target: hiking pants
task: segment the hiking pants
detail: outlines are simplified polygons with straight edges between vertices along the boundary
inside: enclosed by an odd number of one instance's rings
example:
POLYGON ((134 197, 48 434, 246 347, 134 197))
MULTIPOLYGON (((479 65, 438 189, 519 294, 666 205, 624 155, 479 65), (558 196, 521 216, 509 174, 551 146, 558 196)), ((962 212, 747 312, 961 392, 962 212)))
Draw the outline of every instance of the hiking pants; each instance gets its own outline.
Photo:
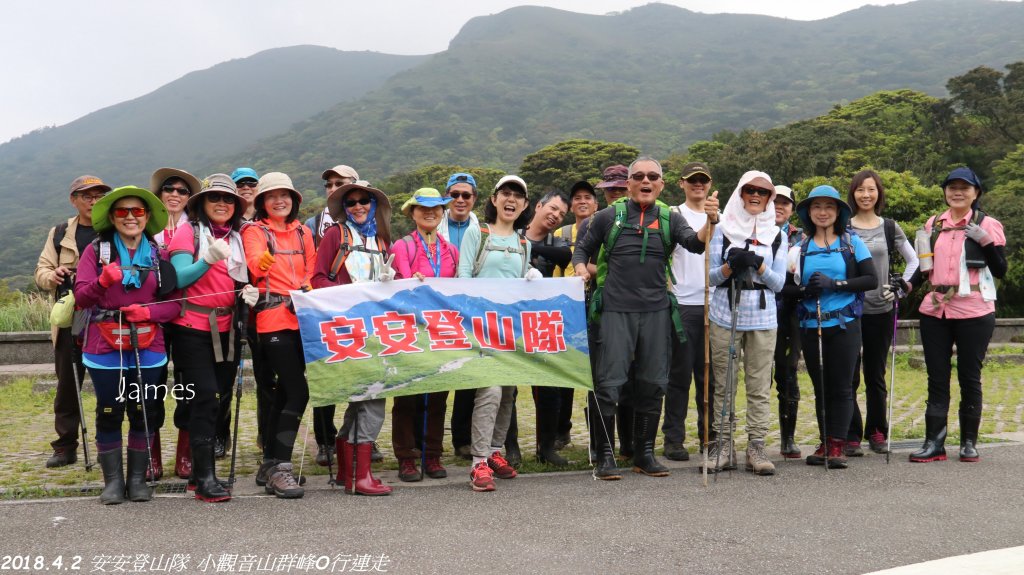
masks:
POLYGON ((824 356, 824 372, 825 382, 821 381, 821 365, 819 355, 817 327, 801 329, 802 344, 804 359, 815 390, 815 404, 820 436, 838 439, 844 439, 849 428, 853 405, 852 380, 861 339, 860 319, 846 322, 845 329, 840 326, 826 327, 822 329, 822 352, 824 356))
MULTIPOLYGON (((241 349, 236 348, 236 357, 223 362, 216 362, 209 332, 180 326, 176 327, 176 342, 174 348, 174 360, 176 371, 180 371, 184 388, 174 392, 177 397, 182 397, 188 400, 190 417, 187 426, 192 438, 213 439, 216 433, 217 417, 223 390, 231 388, 234 382, 238 365, 237 356, 241 349)), ((221 332, 220 337, 222 349, 227 350, 230 332, 221 332)))
POLYGON ((995 318, 994 313, 979 317, 964 319, 943 319, 921 314, 920 329, 928 377, 928 415, 940 415, 946 418, 950 401, 950 386, 952 349, 955 343, 957 350, 957 366, 961 406, 977 407, 983 406, 981 372, 988 345, 994 332, 995 318))
MULTIPOLYGON (((703 438, 704 430, 704 309, 702 305, 680 305, 679 309, 687 341, 681 344, 673 332, 672 341, 672 359, 669 381, 665 399, 664 420, 662 428, 666 443, 681 444, 686 440, 686 420, 688 409, 691 380, 695 386, 694 393, 697 416, 698 437, 703 438)), ((714 375, 709 371, 709 390, 713 389, 714 375)), ((710 421, 714 421, 714 412, 709 410, 710 421)))
POLYGON ((293 449, 300 423, 309 400, 309 392, 304 370, 305 365, 301 339, 298 330, 282 330, 260 334, 260 345, 277 378, 277 384, 263 439, 265 459, 274 459, 282 461, 291 461, 293 449))
POLYGON ((614 415, 620 399, 622 389, 630 379, 630 367, 634 366, 635 384, 631 401, 636 412, 646 414, 660 414, 661 406, 668 386, 671 355, 672 323, 669 308, 652 312, 620 312, 606 311, 602 313, 600 325, 600 348, 598 360, 596 396, 601 413, 607 417, 614 415))
POLYGON ((893 310, 878 314, 865 314, 861 317, 862 341, 862 356, 859 356, 855 367, 852 385, 853 403, 853 411, 850 427, 846 439, 852 442, 859 442, 867 435, 876 430, 884 435, 888 431, 887 416, 887 393, 886 370, 893 333, 893 310), (860 367, 863 366, 865 396, 866 400, 866 419, 862 419, 862 415, 857 401, 857 392, 861 382, 860 367))
POLYGON ((750 440, 764 439, 768 432, 772 420, 770 405, 771 369, 773 354, 776 344, 776 330, 735 331, 737 356, 733 361, 732 382, 728 381, 730 330, 712 322, 710 326, 712 361, 715 374, 714 410, 718 417, 714 424, 715 431, 727 439, 731 438, 735 429, 735 418, 730 414, 725 415, 726 420, 722 420, 722 408, 727 398, 732 404, 732 413, 735 413, 735 400, 738 384, 740 349, 742 354, 746 400, 746 430, 750 440), (727 394, 727 387, 731 388, 731 398, 727 394), (725 424, 729 419, 733 420, 731 424, 725 424))
POLYGON ((78 402, 79 381, 84 381, 85 369, 81 359, 81 353, 71 333, 71 328, 60 328, 57 333, 54 347, 55 369, 57 380, 56 394, 54 398, 54 427, 58 438, 50 443, 53 448, 67 448, 72 451, 77 449, 81 418, 78 402))
POLYGON ((423 446, 416 438, 422 436, 423 417, 426 417, 426 436, 425 440, 427 457, 440 457, 442 453, 442 444, 444 432, 444 424, 448 391, 441 391, 428 394, 394 397, 392 413, 392 442, 395 455, 398 459, 416 458, 423 446))
POLYGON ((515 398, 516 386, 494 386, 476 389, 475 401, 472 416, 472 437, 471 454, 478 457, 488 457, 495 451, 500 451, 504 446, 511 421, 515 398))
POLYGON ((338 436, 354 444, 369 443, 376 441, 382 428, 385 416, 385 398, 361 401, 353 401, 349 403, 344 414, 343 423, 338 436))

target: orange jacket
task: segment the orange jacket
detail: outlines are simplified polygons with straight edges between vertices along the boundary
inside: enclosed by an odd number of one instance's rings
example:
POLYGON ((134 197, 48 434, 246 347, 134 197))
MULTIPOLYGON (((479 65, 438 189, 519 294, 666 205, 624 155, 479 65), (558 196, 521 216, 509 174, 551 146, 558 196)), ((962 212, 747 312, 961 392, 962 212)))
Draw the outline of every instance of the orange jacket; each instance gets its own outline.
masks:
MULTIPOLYGON (((316 254, 312 234, 307 227, 297 220, 290 222, 284 231, 275 229, 268 220, 262 219, 245 226, 242 232, 244 247, 251 280, 261 293, 260 304, 265 300, 263 294, 270 293, 287 296, 290 290, 296 290, 309 285, 316 264, 316 254), (261 270, 258 264, 263 253, 268 250, 268 235, 273 238, 275 262, 265 271, 261 270)), ((287 305, 279 305, 256 312, 257 333, 263 333, 284 330, 298 330, 297 318, 287 305)))

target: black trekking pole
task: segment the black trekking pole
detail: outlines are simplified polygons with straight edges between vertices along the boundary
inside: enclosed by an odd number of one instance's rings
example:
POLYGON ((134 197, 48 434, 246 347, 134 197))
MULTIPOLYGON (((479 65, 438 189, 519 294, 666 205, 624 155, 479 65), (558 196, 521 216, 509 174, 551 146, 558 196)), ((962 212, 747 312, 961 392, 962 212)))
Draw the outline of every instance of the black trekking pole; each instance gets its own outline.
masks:
POLYGON ((719 420, 720 429, 716 440, 717 448, 715 467, 715 482, 717 482, 718 474, 721 470, 720 464, 722 449, 722 440, 725 423, 729 426, 729 438, 730 456, 727 462, 730 466, 730 475, 732 470, 731 460, 735 458, 733 434, 733 429, 735 418, 734 406, 735 378, 735 363, 738 355, 736 348, 736 336, 739 312, 740 296, 740 281, 750 280, 749 274, 740 273, 734 280, 731 287, 731 320, 725 388, 725 394, 719 420))
POLYGON ((899 301, 899 295, 898 293, 894 303, 893 335, 892 340, 892 363, 890 372, 890 383, 888 397, 888 409, 886 439, 886 463, 890 464, 891 448, 892 416, 893 410, 893 400, 895 377, 896 343, 898 319, 899 301))
POLYGON ((90 471, 94 465, 91 463, 88 446, 88 442, 85 412, 82 397, 82 388, 84 385, 84 374, 78 369, 81 362, 81 349, 73 343, 73 362, 72 367, 75 377, 77 402, 80 418, 80 427, 84 457, 84 464, 86 471, 90 471))
POLYGON ((233 488, 235 481, 240 408, 243 385, 244 351, 248 326, 248 316, 249 310, 240 302, 238 309, 239 316, 237 326, 239 336, 239 362, 237 368, 234 417, 233 425, 230 469, 228 483, 229 493, 233 488))
POLYGON ((817 337, 819 368, 819 377, 822 395, 821 402, 821 416, 822 438, 824 450, 825 469, 826 473, 829 467, 828 438, 828 431, 826 415, 826 393, 825 389, 826 385, 825 378, 823 350, 822 327, 820 294, 816 299, 817 327, 817 337))
MULTIPOLYGON (((324 446, 327 452, 327 464, 329 473, 327 482, 329 486, 334 486, 336 483, 333 471, 333 456, 331 454, 331 447, 329 443, 324 446)), ((327 422, 324 418, 321 418, 320 424, 321 430, 321 434, 325 441, 331 441, 328 437, 327 430, 328 429, 327 422)), ((311 411, 313 420, 313 425, 316 425, 316 419, 315 410, 311 411)), ((339 458, 342 456, 338 453, 339 458)))
POLYGON ((139 348, 137 325, 133 322, 129 322, 130 340, 135 356, 137 380, 137 384, 139 387, 139 405, 143 415, 144 431, 146 439, 147 458, 147 474, 151 474, 154 479, 153 484, 156 483, 156 475, 152 465, 152 446, 150 436, 150 432, 145 404, 145 386, 143 382, 142 372, 139 348))
POLYGON ((421 460, 420 479, 422 480, 425 474, 426 456, 427 436, 428 422, 429 394, 425 393, 423 395, 423 420, 422 433, 421 456, 421 460))

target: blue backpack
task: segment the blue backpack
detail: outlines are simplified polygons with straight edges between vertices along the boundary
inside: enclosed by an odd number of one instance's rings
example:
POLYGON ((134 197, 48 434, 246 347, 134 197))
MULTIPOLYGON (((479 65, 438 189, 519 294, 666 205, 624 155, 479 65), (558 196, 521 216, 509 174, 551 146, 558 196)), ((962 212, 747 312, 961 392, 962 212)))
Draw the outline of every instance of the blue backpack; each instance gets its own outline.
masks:
MULTIPOLYGON (((857 263, 852 238, 857 234, 848 228, 839 238, 840 244, 837 250, 827 249, 823 251, 813 252, 809 255, 823 255, 837 252, 841 253, 846 265, 846 278, 849 279, 857 276, 857 263)), ((863 311, 864 292, 854 292, 854 301, 840 309, 821 313, 820 322, 838 318, 841 327, 845 329, 846 317, 861 318, 863 311)), ((804 277, 804 264, 811 238, 805 235, 800 242, 800 254, 799 267, 802 277, 804 277)), ((798 318, 801 322, 810 316, 810 312, 802 304, 797 307, 798 318)))

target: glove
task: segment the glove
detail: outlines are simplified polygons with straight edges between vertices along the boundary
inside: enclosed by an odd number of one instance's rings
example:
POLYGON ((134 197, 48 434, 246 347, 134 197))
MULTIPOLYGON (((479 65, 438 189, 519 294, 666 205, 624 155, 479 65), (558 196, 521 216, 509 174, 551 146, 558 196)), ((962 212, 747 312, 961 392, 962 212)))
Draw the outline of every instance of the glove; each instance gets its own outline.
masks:
POLYGON ((385 282, 389 282, 393 280, 395 276, 395 272, 392 266, 394 258, 394 254, 391 254, 384 263, 382 270, 379 276, 380 281, 385 282))
POLYGON ((219 261, 227 259, 231 252, 229 244, 223 238, 215 239, 211 236, 207 235, 209 243, 207 251, 203 258, 204 261, 211 266, 219 261))
POLYGON ((116 283, 120 283, 123 279, 123 272, 118 263, 112 263, 104 266, 98 280, 99 284, 104 288, 108 288, 116 283))
POLYGON ((727 263, 734 274, 742 272, 748 266, 746 262, 748 251, 741 248, 731 248, 728 253, 727 263))
POLYGON ((123 312, 126 320, 132 323, 145 322, 150 320, 151 316, 149 307, 147 307, 137 304, 132 304, 132 305, 121 307, 119 311, 123 312))
POLYGON ((540 279, 544 277, 541 272, 535 268, 531 267, 525 275, 525 279, 529 281, 536 279, 540 279))
POLYGON ((247 306, 252 307, 256 304, 259 296, 259 292, 258 289, 250 284, 246 284, 242 289, 240 293, 240 298, 247 306))
POLYGON ((836 286, 836 281, 824 274, 818 271, 817 271, 809 278, 807 286, 809 290, 814 290, 819 294, 827 289, 834 290, 836 286))
POLYGON ((760 269, 760 268, 764 262, 764 257, 750 251, 748 256, 751 261, 750 266, 755 272, 760 269))
POLYGON ((897 288, 889 284, 885 284, 881 286, 881 295, 884 302, 889 303, 896 299, 897 293, 897 288))
POLYGON ((265 250, 260 256, 257 265, 261 271, 266 272, 275 262, 275 257, 268 251, 270 250, 265 250))
POLYGON ((982 227, 974 223, 968 223, 965 229, 965 233, 967 237, 982 246, 986 246, 992 243, 992 238, 982 227))

